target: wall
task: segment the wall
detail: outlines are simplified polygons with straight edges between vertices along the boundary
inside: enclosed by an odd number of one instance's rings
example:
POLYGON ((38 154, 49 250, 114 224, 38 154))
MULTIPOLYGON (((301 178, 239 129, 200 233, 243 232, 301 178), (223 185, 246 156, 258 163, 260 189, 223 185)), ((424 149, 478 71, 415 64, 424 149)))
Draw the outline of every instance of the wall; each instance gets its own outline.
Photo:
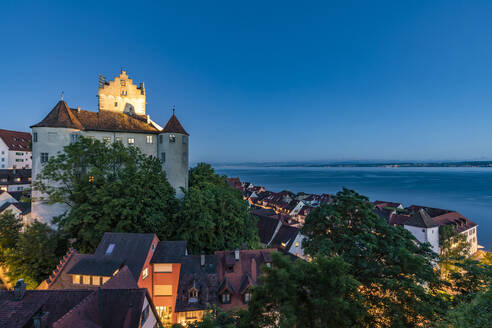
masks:
POLYGON ((153 295, 153 280, 152 267, 150 263, 151 260, 153 256, 159 240, 157 236, 154 236, 153 240, 149 249, 149 251, 146 258, 139 277, 136 277, 137 283, 137 285, 141 288, 146 288, 148 291, 149 295, 153 295), (143 273, 146 268, 148 269, 148 276, 145 278, 143 278, 143 273))
POLYGON ((181 187, 188 189, 188 169, 189 147, 189 137, 182 134, 174 133, 163 133, 158 136, 158 153, 157 157, 162 160, 162 153, 165 153, 165 160, 162 164, 163 169, 166 173, 169 183, 175 188, 177 197, 180 198, 185 194, 181 191, 181 187), (169 136, 175 134, 176 140, 175 142, 170 142, 169 136), (183 143, 183 137, 186 137, 186 143, 183 143))
POLYGON ((478 250, 477 228, 479 226, 476 226, 463 232, 461 233, 467 236, 467 240, 470 245, 470 249, 469 254, 471 255, 477 252, 478 250))
POLYGON ((120 75, 103 87, 99 89, 99 110, 106 110, 118 112, 129 112, 127 104, 132 107, 134 113, 138 115, 145 115, 146 99, 144 87, 143 90, 138 89, 131 79, 129 79, 125 71, 122 71, 120 75), (126 92, 126 94, 122 94, 122 92, 126 92))
POLYGON ((8 169, 9 167, 9 150, 7 146, 1 138, 0 139, 0 169, 8 169))
POLYGON ((146 322, 140 327, 143 328, 152 328, 156 326, 157 320, 151 308, 149 300, 148 300, 146 296, 144 302, 142 309, 142 313, 147 306, 149 306, 149 317, 148 317, 146 322))
MULTIPOLYGON (((120 132, 88 131, 82 131, 74 129, 61 128, 37 127, 33 129, 33 134, 37 133, 38 142, 33 142, 33 159, 32 176, 34 181, 42 168, 40 156, 41 152, 47 152, 50 157, 54 156, 63 151, 63 147, 72 142, 72 134, 75 133, 87 137, 92 137, 101 141, 106 137, 110 138, 110 142, 114 142, 119 136, 123 144, 128 147, 128 138, 133 138, 135 142, 134 146, 138 147, 144 154, 155 156, 157 147, 157 135, 155 134, 120 132), (147 135, 152 135, 152 143, 147 143, 147 135), (51 132, 51 138, 48 136, 51 132)), ((33 198, 39 200, 33 200, 32 207, 33 218, 39 218, 41 222, 51 223, 51 218, 62 214, 70 208, 64 204, 54 204, 50 205, 38 199, 43 196, 39 192, 33 191, 33 198)))
MULTIPOLYGON (((54 156, 63 151, 63 147, 67 145, 71 142, 71 134, 79 131, 75 129, 40 127, 36 127, 32 129, 33 134, 37 132, 37 143, 33 139, 32 148, 33 157, 32 162, 32 182, 36 181, 38 175, 42 169, 42 165, 40 155, 43 152, 49 153, 49 157, 54 156), (56 133, 56 136, 49 138, 47 133, 56 133)), ((51 223, 52 217, 63 214, 69 207, 64 204, 54 204, 50 205, 39 198, 44 196, 39 191, 33 190, 32 195, 32 219, 36 218, 45 223, 51 223)))
POLYGON ((8 161, 9 168, 18 168, 20 169, 25 168, 27 169, 32 167, 32 152, 30 151, 15 151, 9 150, 8 161))
POLYGON ((306 238, 300 233, 298 233, 290 249, 289 248, 289 253, 298 257, 303 258, 304 258, 304 252, 302 246, 302 241, 306 238))
POLYGON ((411 232, 417 240, 423 243, 428 242, 431 244, 433 251, 439 254, 439 227, 428 228, 416 227, 412 226, 404 225, 404 228, 411 232))
POLYGON ((172 272, 168 273, 158 272, 154 272, 154 268, 153 264, 151 264, 152 272, 153 287, 156 285, 172 285, 172 296, 158 296, 154 295, 154 288, 151 293, 153 302, 156 307, 161 306, 172 307, 173 314, 172 315, 172 322, 175 323, 177 322, 177 316, 175 312, 175 307, 178 290, 180 272, 181 264, 177 263, 172 263, 172 272))

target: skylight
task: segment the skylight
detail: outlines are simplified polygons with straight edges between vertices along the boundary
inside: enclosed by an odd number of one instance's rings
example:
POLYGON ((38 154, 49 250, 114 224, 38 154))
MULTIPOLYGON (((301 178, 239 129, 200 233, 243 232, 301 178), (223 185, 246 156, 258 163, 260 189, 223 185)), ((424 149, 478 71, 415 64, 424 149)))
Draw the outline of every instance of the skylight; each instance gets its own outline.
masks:
POLYGON ((112 254, 113 250, 114 250, 115 244, 110 244, 107 249, 106 251, 106 255, 108 255, 112 254))

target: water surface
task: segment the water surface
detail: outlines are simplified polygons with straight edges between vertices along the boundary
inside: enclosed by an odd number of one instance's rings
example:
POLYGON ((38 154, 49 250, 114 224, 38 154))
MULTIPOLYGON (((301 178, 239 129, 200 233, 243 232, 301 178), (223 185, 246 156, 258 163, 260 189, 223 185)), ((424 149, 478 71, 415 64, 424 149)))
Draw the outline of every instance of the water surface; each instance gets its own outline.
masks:
POLYGON ((457 211, 478 224, 478 243, 488 250, 492 250, 492 168, 320 168, 291 167, 287 168, 276 167, 272 168, 237 166, 215 166, 216 172, 232 177, 238 177, 243 181, 247 181, 263 186, 272 191, 290 190, 294 192, 319 193, 329 193, 333 194, 345 187, 367 196, 372 200, 380 200, 400 202, 407 206, 414 204, 453 210, 457 211))

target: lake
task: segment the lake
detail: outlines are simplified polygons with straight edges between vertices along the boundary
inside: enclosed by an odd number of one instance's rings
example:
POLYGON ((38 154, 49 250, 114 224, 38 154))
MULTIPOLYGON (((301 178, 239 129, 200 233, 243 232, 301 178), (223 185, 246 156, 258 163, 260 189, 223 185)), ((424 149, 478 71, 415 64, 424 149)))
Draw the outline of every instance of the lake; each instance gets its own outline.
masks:
POLYGON ((289 190, 294 192, 319 193, 327 193, 334 194, 344 187, 354 190, 368 197, 372 200, 380 200, 400 202, 405 206, 416 205, 422 205, 458 211, 466 217, 478 224, 478 242, 488 250, 492 250, 492 168, 340 168, 315 168, 293 167, 286 168, 278 167, 216 166, 216 172, 232 177, 238 177, 243 181, 251 182, 256 185, 264 186, 268 190, 274 191, 289 190))

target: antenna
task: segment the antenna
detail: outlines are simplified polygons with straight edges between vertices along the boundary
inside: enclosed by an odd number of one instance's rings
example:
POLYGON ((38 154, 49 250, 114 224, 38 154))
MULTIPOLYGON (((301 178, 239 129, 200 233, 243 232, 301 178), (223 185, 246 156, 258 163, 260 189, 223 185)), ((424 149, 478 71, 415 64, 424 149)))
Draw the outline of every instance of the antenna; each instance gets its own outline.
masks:
POLYGON ((172 103, 171 108, 174 116, 175 112, 175 105, 173 104, 172 103))
POLYGON ((64 93, 62 90, 61 95, 61 100, 64 101, 64 93))

